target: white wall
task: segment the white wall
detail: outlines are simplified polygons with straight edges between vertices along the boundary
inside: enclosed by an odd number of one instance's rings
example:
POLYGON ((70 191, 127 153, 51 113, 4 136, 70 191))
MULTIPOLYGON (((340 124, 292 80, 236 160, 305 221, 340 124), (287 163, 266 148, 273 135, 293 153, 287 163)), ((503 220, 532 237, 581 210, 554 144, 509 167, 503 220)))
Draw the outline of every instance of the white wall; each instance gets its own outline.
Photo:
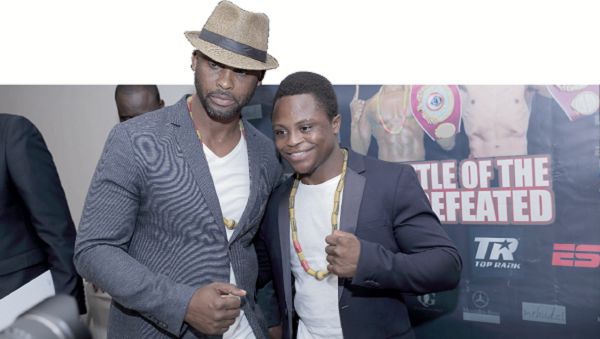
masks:
MULTIPOLYGON (((396 84, 459 83, 463 84, 598 83, 600 78, 598 34, 598 1, 583 0, 549 1, 414 0, 410 1, 368 0, 349 1, 339 0, 233 0, 245 9, 267 13, 270 19, 269 53, 280 61, 280 68, 267 73, 264 84, 277 84, 289 73, 300 70, 309 70, 324 74, 335 84, 396 84)), ((189 62, 192 48, 183 35, 184 31, 200 29, 219 0, 179 0, 170 2, 153 0, 112 0, 92 1, 70 0, 29 0, 25 1, 3 1, 0 11, 0 84, 91 84, 140 83, 189 84, 189 62)))
MULTIPOLYGON (((85 85, 41 86, 0 86, 0 112, 18 114, 26 117, 34 123, 42 133, 55 162, 69 205, 74 221, 78 226, 82 211, 84 200, 95 168, 109 131, 118 121, 114 99, 115 86, 103 85, 85 85)), ((174 104, 184 94, 193 92, 193 86, 158 86, 166 105, 174 104)))

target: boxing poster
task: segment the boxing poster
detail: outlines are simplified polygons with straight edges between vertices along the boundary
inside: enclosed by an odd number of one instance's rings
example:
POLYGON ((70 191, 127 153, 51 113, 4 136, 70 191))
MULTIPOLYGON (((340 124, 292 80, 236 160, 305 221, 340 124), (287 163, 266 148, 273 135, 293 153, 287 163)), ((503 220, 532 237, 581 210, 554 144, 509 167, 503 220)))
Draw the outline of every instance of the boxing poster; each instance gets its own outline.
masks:
MULTIPOLYGON (((600 134, 598 85, 427 85, 354 85, 335 85, 342 122, 340 142, 343 147, 387 161, 412 164, 431 205, 446 231, 458 246, 463 262, 462 278, 458 288, 447 292, 404 296, 410 308, 411 320, 418 338, 598 338, 600 331, 600 195, 600 134)), ((244 114, 266 135, 272 136, 269 118, 276 86, 260 86, 244 114)))

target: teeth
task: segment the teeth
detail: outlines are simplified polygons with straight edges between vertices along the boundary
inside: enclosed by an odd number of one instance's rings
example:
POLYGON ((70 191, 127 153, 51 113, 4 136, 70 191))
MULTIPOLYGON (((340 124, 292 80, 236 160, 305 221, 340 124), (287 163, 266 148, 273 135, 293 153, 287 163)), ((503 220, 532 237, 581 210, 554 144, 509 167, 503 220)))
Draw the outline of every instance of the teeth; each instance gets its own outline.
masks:
POLYGON ((307 153, 303 151, 301 152, 299 152, 289 153, 290 157, 294 157, 293 158, 304 156, 303 155, 307 153))

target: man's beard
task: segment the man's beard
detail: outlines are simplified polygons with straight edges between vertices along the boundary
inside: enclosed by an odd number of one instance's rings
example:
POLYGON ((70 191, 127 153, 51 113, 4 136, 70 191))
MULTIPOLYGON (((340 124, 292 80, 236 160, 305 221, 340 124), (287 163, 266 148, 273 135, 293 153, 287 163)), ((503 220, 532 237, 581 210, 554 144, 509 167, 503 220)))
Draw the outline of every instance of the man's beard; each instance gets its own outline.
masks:
POLYGON ((238 98, 234 97, 230 92, 221 90, 216 90, 205 95, 202 87, 198 78, 199 74, 195 74, 195 86, 199 99, 207 114, 212 120, 223 123, 228 123, 237 119, 241 114, 241 109, 249 103, 256 89, 256 87, 246 97, 238 98), (212 95, 226 96, 235 102, 235 105, 231 108, 227 110, 218 110, 208 104, 208 97, 212 95))

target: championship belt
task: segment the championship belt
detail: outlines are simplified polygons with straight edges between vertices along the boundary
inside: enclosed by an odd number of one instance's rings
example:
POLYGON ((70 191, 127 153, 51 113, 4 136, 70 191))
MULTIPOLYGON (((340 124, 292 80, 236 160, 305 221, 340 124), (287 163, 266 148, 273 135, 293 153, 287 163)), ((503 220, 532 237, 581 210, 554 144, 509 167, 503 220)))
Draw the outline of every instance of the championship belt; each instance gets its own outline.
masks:
POLYGON ((552 96, 557 102, 566 114, 570 121, 572 121, 582 117, 590 115, 598 111, 600 104, 600 90, 598 85, 548 85, 547 87, 552 96))
POLYGON ((433 140, 451 137, 460 132, 461 118, 461 101, 458 86, 454 85, 412 85, 410 98, 412 114, 426 134, 433 140))

